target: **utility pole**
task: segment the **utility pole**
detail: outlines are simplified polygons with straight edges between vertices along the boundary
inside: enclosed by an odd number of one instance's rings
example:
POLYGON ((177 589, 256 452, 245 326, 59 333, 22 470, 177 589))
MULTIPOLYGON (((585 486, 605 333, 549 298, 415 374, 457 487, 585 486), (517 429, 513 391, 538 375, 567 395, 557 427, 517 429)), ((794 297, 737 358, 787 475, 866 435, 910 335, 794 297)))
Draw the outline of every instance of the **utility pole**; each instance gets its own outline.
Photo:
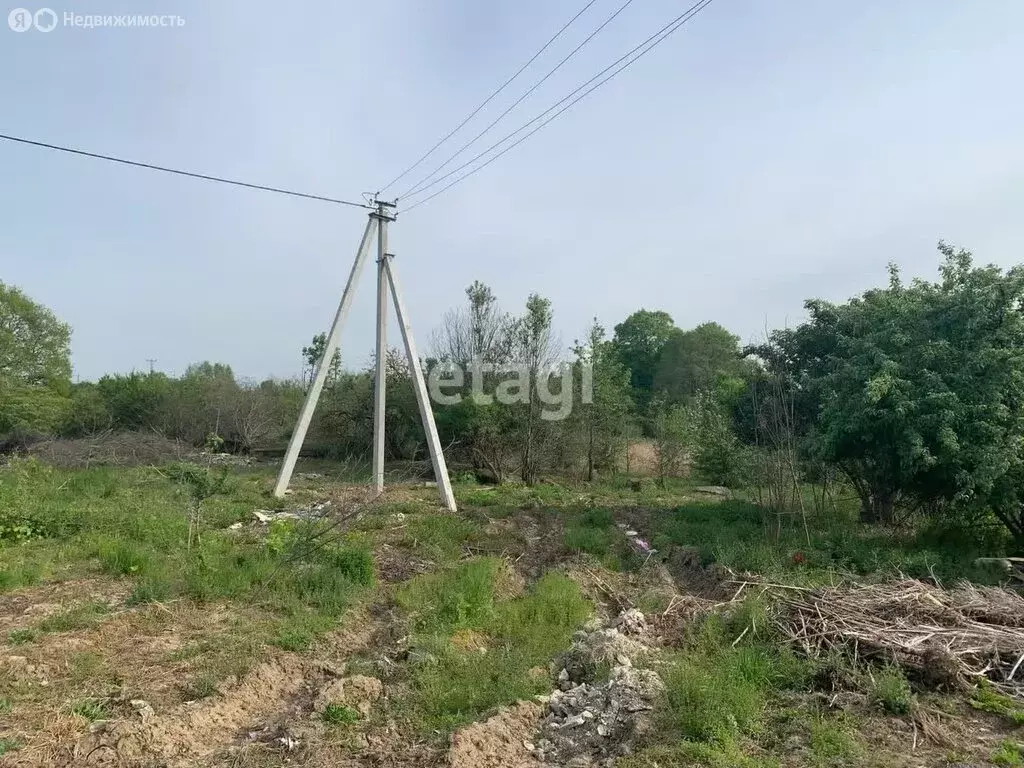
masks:
POLYGON ((147 358, 147 362, 149 363, 149 371, 150 375, 153 375, 155 370, 154 367, 158 359, 147 358))
POLYGON ((369 215, 368 221, 321 356, 318 362, 295 428, 292 434, 274 490, 275 497, 283 497, 287 489, 327 375, 333 355, 338 347, 342 327, 349 311, 357 284, 375 236, 377 241, 377 291, 373 450, 374 489, 381 494, 384 486, 387 334, 387 312, 388 294, 392 297, 412 377, 412 381, 442 504, 451 511, 456 511, 456 505, 411 326, 398 283, 394 265, 394 254, 388 252, 388 225, 396 220, 395 204, 374 199, 375 209, 369 215))

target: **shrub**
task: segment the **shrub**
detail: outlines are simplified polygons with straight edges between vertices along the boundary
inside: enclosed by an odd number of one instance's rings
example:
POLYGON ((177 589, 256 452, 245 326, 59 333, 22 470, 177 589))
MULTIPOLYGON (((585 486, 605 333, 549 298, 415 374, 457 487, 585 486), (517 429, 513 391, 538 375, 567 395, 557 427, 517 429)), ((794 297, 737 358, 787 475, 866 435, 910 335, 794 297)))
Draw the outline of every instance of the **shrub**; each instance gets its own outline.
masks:
POLYGON ((909 684, 901 671, 896 667, 888 667, 872 674, 870 692, 873 700, 882 706, 886 712, 896 715, 904 715, 909 713, 914 705, 913 696, 909 684))

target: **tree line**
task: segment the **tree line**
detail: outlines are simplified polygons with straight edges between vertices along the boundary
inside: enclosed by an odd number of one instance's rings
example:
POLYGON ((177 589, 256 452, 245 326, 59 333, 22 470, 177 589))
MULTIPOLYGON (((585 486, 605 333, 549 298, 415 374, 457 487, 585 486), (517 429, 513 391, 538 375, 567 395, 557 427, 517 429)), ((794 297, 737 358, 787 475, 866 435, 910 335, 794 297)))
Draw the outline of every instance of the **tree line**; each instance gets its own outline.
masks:
MULTIPOLYGON (((483 391, 526 389, 513 401, 484 403, 468 381, 453 386, 463 397, 433 407, 449 460, 492 480, 534 483, 547 474, 596 479, 622 470, 628 441, 642 439, 656 447, 657 474, 663 479, 690 469, 715 484, 755 486, 766 507, 792 507, 808 483, 841 483, 857 494, 864 522, 892 524, 903 515, 957 521, 965 527, 995 520, 1024 548, 1024 268, 976 267, 970 253, 940 242, 939 279, 904 281, 893 266, 887 284, 841 303, 807 300, 807 320, 796 327, 772 331, 759 343, 743 347, 738 337, 716 322, 680 329, 666 311, 641 309, 607 331, 595 320, 574 344, 564 347, 554 335, 552 302, 532 294, 519 314, 503 311, 492 289, 476 281, 467 288, 465 305, 450 310, 432 336, 425 368, 482 365, 483 391), (541 394, 559 390, 573 402, 563 419, 549 418, 541 394), (505 369, 514 363, 527 373, 526 382, 512 380, 505 369), (556 363, 571 374, 556 380, 556 363)), ((113 374, 93 382, 71 383, 70 328, 14 286, 0 285, 0 435, 13 447, 39 436, 82 437, 109 430, 154 432, 198 446, 243 452, 284 446, 325 343, 322 333, 302 349, 303 375, 295 380, 240 381, 225 364, 202 362, 175 378, 159 373, 113 374)), ((347 371, 335 356, 307 444, 309 452, 324 456, 365 458, 372 440, 373 370, 347 371)), ((425 442, 404 357, 388 352, 387 451, 394 460, 425 460, 425 442)))

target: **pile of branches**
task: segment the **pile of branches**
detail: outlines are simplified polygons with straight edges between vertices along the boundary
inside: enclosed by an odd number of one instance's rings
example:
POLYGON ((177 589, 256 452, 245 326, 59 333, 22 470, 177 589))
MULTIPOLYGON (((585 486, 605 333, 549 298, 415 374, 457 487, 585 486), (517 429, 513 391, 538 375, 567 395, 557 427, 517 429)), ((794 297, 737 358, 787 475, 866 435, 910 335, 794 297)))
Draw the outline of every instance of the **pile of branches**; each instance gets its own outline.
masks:
POLYGON ((933 687, 962 688, 975 685, 982 676, 1006 693, 1024 699, 1024 596, 1004 589, 963 584, 949 590, 914 580, 906 580, 887 584, 780 590, 776 620, 781 631, 810 657, 838 651, 859 658, 872 658, 904 666, 933 687))

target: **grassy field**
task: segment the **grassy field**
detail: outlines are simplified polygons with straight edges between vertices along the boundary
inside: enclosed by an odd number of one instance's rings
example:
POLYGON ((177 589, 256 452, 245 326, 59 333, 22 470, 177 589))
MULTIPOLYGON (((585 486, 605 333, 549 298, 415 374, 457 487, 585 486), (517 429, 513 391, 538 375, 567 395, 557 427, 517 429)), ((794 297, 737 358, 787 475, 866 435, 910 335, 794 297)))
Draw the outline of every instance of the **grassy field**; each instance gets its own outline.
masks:
MULTIPOLYGON (((767 592, 731 600, 744 580, 799 588, 903 578, 996 583, 1002 575, 974 564, 994 546, 982 536, 954 539, 941 530, 867 528, 857 523, 853 502, 840 498, 828 515, 774 519, 745 499, 742 489, 729 501, 706 495, 682 479, 666 488, 619 479, 597 484, 487 487, 461 477, 455 488, 461 511, 456 516, 437 509, 434 488, 406 483, 371 501, 348 467, 320 462, 300 468, 294 491, 283 504, 270 496, 271 466, 54 469, 34 461, 17 460, 0 469, 0 629, 7 664, 0 670, 0 765, 85 765, 106 752, 129 765, 443 765, 451 733, 555 688, 561 657, 580 628, 606 625, 625 606, 645 611, 657 633, 648 665, 665 683, 649 728, 620 766, 813 766, 1023 765, 1024 706, 991 687, 939 692, 894 664, 842 655, 810 658, 774 629, 767 592), (253 510, 296 515, 260 523, 253 510), (654 555, 637 548, 636 537, 652 545, 654 555)), ((503 765, 484 756, 476 765, 503 765)))

